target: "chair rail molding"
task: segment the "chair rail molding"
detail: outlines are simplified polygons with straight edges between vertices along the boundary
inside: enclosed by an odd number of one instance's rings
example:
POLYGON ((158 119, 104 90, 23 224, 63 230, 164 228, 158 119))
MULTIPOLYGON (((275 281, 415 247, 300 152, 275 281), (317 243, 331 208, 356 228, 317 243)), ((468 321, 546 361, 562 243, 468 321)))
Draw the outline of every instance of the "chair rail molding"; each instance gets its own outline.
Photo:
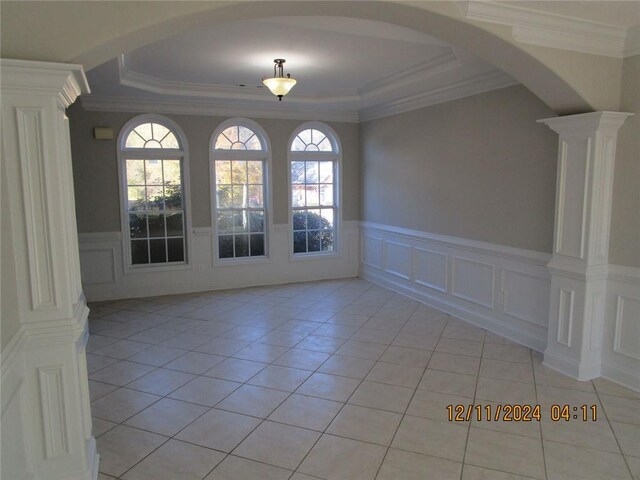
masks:
MULTIPOLYGON (((609 270, 608 259, 613 179, 617 133, 630 113, 602 111, 540 120, 559 134, 555 221, 553 254, 548 266, 551 277, 548 336, 544 359, 546 365, 580 380, 588 380, 599 377, 603 371, 603 348, 615 348, 603 342, 608 316, 608 286, 609 270)), ((622 313, 618 313, 619 326, 626 317, 622 313)))
POLYGON ((88 93, 89 89, 81 66, 41 62, 1 59, 2 171, 3 207, 2 212, 2 285, 14 285, 15 294, 3 296, 2 321, 11 338, 3 338, 1 373, 0 377, 2 428, 0 477, 10 479, 85 480, 96 479, 99 459, 92 434, 85 351, 88 313, 81 282, 68 121, 64 111, 81 93, 88 93))

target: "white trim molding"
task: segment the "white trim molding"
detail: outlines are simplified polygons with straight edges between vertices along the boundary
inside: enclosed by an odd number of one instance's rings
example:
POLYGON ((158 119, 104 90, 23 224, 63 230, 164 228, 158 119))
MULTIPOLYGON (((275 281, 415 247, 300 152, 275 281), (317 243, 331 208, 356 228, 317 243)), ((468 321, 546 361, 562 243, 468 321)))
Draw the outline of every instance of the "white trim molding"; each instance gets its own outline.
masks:
MULTIPOLYGON (((631 114, 619 112, 594 112, 590 113, 539 120, 559 134, 558 166, 553 256, 548 266, 551 277, 551 293, 549 305, 549 330, 544 362, 548 366, 580 380, 588 380, 599 377, 603 371, 604 350, 611 348, 602 341, 608 325, 608 313, 611 305, 608 259, 613 180, 617 131, 631 114)), ((624 317, 618 314, 618 332, 624 317)))
POLYGON ((399 292, 469 322, 542 352, 546 346, 548 305, 550 283, 546 265, 550 258, 549 254, 483 242, 361 221, 361 250, 362 254, 361 277, 399 292))
POLYGON ((16 294, 3 299, 2 322, 14 328, 1 353, 1 476, 8 479, 57 480, 93 480, 97 478, 98 458, 92 433, 85 353, 88 309, 82 292, 68 125, 65 109, 81 94, 89 91, 81 66, 3 59, 1 63, 2 131, 2 188, 8 199, 2 214, 2 243, 10 248, 2 253, 2 285, 15 285, 16 294))
POLYGON ((524 8, 520 6, 509 5, 497 2, 481 1, 460 1, 456 3, 465 19, 497 24, 511 27, 514 40, 522 43, 598 55, 620 58, 633 55, 637 49, 636 34, 632 29, 557 14, 524 8))

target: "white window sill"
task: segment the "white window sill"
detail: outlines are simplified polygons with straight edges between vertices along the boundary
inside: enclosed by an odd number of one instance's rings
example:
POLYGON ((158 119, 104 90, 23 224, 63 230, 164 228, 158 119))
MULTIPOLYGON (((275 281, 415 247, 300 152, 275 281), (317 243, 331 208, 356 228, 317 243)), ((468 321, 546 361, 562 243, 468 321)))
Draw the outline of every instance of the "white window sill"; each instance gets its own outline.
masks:
POLYGON ((272 259, 267 256, 257 256, 255 257, 251 257, 229 258, 223 259, 215 258, 212 265, 214 268, 227 267, 233 267, 248 266, 264 264, 268 264, 272 263, 272 259))
POLYGON ((177 271, 190 270, 194 267, 190 264, 186 263, 166 264, 162 263, 156 264, 132 265, 126 265, 124 273, 127 274, 146 274, 158 272, 177 271))

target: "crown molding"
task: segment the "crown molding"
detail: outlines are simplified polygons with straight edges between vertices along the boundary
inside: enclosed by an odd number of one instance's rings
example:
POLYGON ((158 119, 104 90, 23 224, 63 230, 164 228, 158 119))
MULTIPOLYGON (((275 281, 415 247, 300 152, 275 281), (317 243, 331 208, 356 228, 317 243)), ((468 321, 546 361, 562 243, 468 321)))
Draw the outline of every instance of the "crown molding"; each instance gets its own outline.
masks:
POLYGON ((451 83, 408 97, 367 108, 360 111, 360 121, 366 121, 409 111, 440 103, 446 102, 518 84, 516 80, 500 70, 494 70, 460 81, 451 83))
POLYGON ((86 110, 93 111, 160 113, 233 117, 237 116, 245 117, 268 118, 329 121, 357 123, 359 119, 357 111, 349 110, 326 110, 299 105, 290 106, 278 105, 274 107, 265 107, 233 104, 229 105, 214 101, 205 101, 193 99, 172 100, 160 98, 154 98, 116 97, 92 95, 82 95, 80 99, 82 107, 86 110))
POLYGON ((570 17, 493 2, 481 1, 460 1, 456 3, 460 11, 466 19, 511 26, 513 39, 522 43, 619 58, 629 56, 625 45, 630 29, 586 20, 574 17, 570 17))
POLYGON ((363 101, 371 100, 375 97, 411 84, 420 83, 431 77, 462 66, 462 62, 457 58, 452 49, 448 49, 450 50, 427 61, 406 69, 368 83, 358 90, 363 101))
POLYGON ((633 27, 628 29, 627 36, 625 44, 624 55, 625 58, 633 56, 640 55, 640 25, 633 27))

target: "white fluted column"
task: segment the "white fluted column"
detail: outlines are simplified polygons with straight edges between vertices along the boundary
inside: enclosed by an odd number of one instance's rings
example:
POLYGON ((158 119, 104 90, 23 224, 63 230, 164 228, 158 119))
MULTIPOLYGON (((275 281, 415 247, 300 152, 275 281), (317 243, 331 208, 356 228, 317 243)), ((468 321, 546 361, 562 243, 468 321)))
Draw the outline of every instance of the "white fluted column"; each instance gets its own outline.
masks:
POLYGON ((82 66, 3 59, 1 63, 2 129, 2 323, 2 458, 0 477, 10 479, 96 479, 98 458, 92 434, 85 353, 88 313, 81 285, 68 121, 64 111, 80 94, 89 92, 82 66))
POLYGON ((544 364, 580 380, 587 380, 600 376, 601 370, 603 327, 605 323, 605 309, 612 194, 617 132, 630 114, 619 112, 594 112, 590 113, 539 120, 559 134, 559 144, 553 255, 548 267, 551 274, 551 292, 547 348, 544 355, 544 364))

